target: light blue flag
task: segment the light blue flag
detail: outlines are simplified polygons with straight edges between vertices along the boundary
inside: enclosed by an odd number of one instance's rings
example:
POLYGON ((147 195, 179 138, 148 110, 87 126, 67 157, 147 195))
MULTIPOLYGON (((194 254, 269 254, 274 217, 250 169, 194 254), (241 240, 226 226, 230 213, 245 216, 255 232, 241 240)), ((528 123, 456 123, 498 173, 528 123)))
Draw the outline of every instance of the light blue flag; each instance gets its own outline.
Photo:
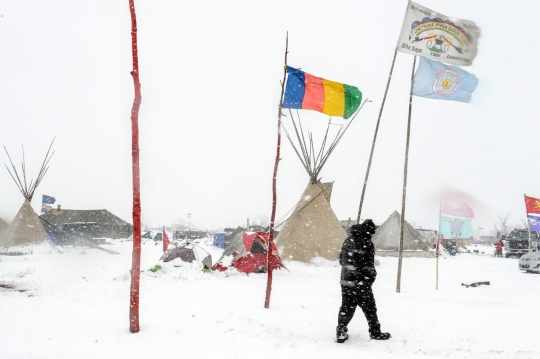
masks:
POLYGON ((455 217, 450 217, 440 216, 440 234, 446 236, 450 238, 470 238, 472 235, 472 226, 471 219, 455 217))
POLYGON ((472 74, 456 66, 452 66, 446 65, 440 62, 431 60, 424 57, 420 57, 420 63, 418 68, 414 77, 413 91, 413 95, 427 98, 465 102, 470 102, 472 92, 476 89, 479 80, 472 74))

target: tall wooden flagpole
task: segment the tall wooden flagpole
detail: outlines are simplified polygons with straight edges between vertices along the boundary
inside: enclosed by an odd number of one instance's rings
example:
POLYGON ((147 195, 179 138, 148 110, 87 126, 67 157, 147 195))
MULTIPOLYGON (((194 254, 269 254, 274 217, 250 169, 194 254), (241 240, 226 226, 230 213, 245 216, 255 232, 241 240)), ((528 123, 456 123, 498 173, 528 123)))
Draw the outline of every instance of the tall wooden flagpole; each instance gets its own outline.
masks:
POLYGON ((274 224, 276 212, 277 195, 276 188, 276 182, 278 167, 280 159, 281 131, 281 121, 284 92, 286 76, 288 45, 288 33, 287 31, 286 39, 285 62, 280 101, 278 111, 278 121, 277 142, 277 146, 272 185, 273 195, 272 210, 270 222, 269 235, 269 244, 267 254, 267 286, 264 307, 269 309, 272 284, 272 269, 270 261, 272 250, 272 245, 274 238, 274 224))
POLYGON ((528 253, 531 253, 532 251, 532 239, 530 227, 530 223, 527 211, 527 205, 526 196, 524 193, 524 197, 526 208, 526 216, 528 233, 529 243, 528 253))
POLYGON ((381 105, 380 110, 377 121, 373 139, 371 149, 370 155, 366 171, 359 207, 356 223, 360 222, 362 208, 370 170, 374 151, 376 141, 380 122, 386 99, 389 87, 391 81, 392 75, 397 53, 397 49, 396 48, 394 55, 386 87, 381 105))
POLYGON ((439 266, 440 248, 441 242, 440 244, 441 238, 441 222, 442 202, 442 196, 441 198, 439 210, 439 223, 437 239, 436 248, 436 290, 438 290, 439 266))
POLYGON ((130 307, 129 316, 131 333, 138 333, 140 329, 139 324, 139 298, 140 276, 141 238, 141 229, 140 216, 141 212, 140 193, 139 147, 139 140, 138 117, 141 100, 141 87, 139 79, 137 39, 137 27, 134 0, 129 0, 132 28, 132 53, 133 69, 131 73, 134 83, 135 95, 131 113, 132 133, 132 170, 133 192, 133 246, 131 276, 130 303, 130 307))
POLYGON ((408 123, 407 128, 406 149, 405 154, 404 173, 403 190, 402 201, 401 218, 400 239, 400 243, 398 264, 397 285, 396 290, 399 294, 401 283, 401 272, 402 266, 404 230, 405 212, 406 194, 407 182, 408 160, 409 147, 410 137, 411 117, 412 107, 412 99, 414 80, 414 76, 416 61, 416 56, 414 56, 411 78, 410 96, 409 103, 408 123))

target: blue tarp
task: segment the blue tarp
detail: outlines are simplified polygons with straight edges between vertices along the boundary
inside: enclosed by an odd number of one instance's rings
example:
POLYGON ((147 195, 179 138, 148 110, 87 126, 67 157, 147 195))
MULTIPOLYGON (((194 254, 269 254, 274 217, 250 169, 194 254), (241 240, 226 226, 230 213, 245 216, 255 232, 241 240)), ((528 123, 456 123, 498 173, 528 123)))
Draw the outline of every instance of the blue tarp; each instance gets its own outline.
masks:
POLYGON ((214 235, 213 246, 215 246, 224 249, 225 245, 225 233, 215 233, 214 235))

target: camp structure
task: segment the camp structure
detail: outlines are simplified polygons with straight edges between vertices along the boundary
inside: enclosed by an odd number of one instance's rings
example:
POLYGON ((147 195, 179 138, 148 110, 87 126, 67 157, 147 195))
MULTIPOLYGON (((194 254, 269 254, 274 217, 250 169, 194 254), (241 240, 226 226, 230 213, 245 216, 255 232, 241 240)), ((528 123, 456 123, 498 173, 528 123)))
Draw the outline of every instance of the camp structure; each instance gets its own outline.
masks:
MULTIPOLYGON (((254 272, 267 272, 268 242, 269 234, 265 232, 256 232, 236 231, 227 238, 228 243, 221 257, 212 268, 212 270, 224 271, 229 267, 233 267, 240 271, 248 274, 254 272)), ((282 262, 277 249, 273 242, 270 247, 269 265, 272 270, 277 269, 285 268, 282 262)))
POLYGON ((309 131, 305 136, 298 112, 296 118, 289 109, 289 113, 297 140, 294 142, 285 127, 283 127, 289 141, 309 176, 310 180, 305 190, 290 216, 276 226, 280 231, 276 239, 276 243, 281 252, 282 258, 304 262, 309 262, 316 257, 320 257, 330 260, 338 259, 340 249, 347 236, 346 231, 332 209, 330 203, 333 186, 333 182, 321 183, 319 175, 323 167, 350 125, 354 118, 350 119, 347 125, 339 125, 338 129, 333 141, 329 141, 330 126, 335 125, 330 117, 322 143, 317 152, 313 142, 313 134, 309 131))
POLYGON ((189 244, 183 244, 179 246, 169 249, 161 256, 160 260, 164 262, 172 261, 178 258, 183 262, 191 263, 195 261, 200 261, 206 269, 212 269, 212 260, 211 255, 204 251, 206 255, 203 258, 197 251, 197 247, 199 250, 203 250, 202 248, 191 243, 189 244))
POLYGON ((41 223, 38 216, 31 207, 31 201, 36 190, 48 170, 48 164, 54 153, 50 153, 54 139, 46 155, 36 179, 27 184, 26 167, 24 159, 24 146, 23 153, 22 172, 20 174, 16 169, 6 148, 4 148, 11 164, 12 170, 6 165, 8 171, 17 186, 24 197, 24 201, 20 209, 13 220, 0 236, 0 251, 4 254, 24 254, 24 252, 29 246, 31 251, 36 247, 43 245, 49 245, 56 249, 56 248, 41 223), (12 249, 14 247, 19 249, 12 249))
POLYGON ((281 228, 276 240, 276 244, 281 251, 282 258, 303 262, 307 262, 316 257, 321 257, 330 260, 338 259, 340 249, 347 235, 343 227, 330 206, 330 201, 333 183, 309 183, 301 197, 292 214, 281 228))
MULTIPOLYGON (((376 231, 372 238, 376 251, 377 256, 398 256, 400 247, 401 215, 395 210, 390 216, 376 231)), ((403 238, 403 257, 434 257, 435 253, 431 248, 422 235, 406 221, 404 221, 403 238)))
POLYGON ((9 225, 6 221, 1 218, 0 219, 0 236, 4 230, 7 229, 7 228, 9 225))
POLYGON ((131 236, 133 229, 132 225, 105 209, 91 210, 78 210, 62 209, 58 208, 50 211, 44 214, 40 217, 45 227, 52 226, 62 230, 60 234, 55 233, 62 244, 69 244, 75 238, 68 234, 73 234, 87 239, 108 238, 114 239, 127 238, 131 236))

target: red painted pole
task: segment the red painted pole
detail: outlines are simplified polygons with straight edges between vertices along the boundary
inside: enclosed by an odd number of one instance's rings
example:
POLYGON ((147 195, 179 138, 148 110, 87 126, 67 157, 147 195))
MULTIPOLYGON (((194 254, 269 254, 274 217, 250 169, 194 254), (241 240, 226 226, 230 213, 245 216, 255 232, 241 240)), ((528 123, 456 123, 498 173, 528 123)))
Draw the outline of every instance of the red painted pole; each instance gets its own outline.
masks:
POLYGON ((141 87, 139 79, 137 42, 137 27, 134 0, 129 0, 132 28, 132 49, 133 69, 131 73, 134 83, 135 95, 131 113, 132 133, 132 167, 133 189, 133 246, 131 276, 130 303, 130 307, 129 316, 131 333, 138 333, 140 329, 139 324, 139 299, 140 277, 141 237, 141 225, 140 216, 141 212, 140 193, 139 147, 139 140, 138 117, 141 100, 141 87))
POLYGON ((267 257, 267 287, 264 307, 269 309, 272 284, 272 269, 270 260, 272 252, 272 245, 274 237, 274 223, 275 219, 277 198, 276 185, 277 173, 280 156, 281 132, 280 134, 282 108, 283 102, 286 74, 288 47, 288 33, 287 31, 286 42, 284 76, 282 84, 281 96, 278 113, 278 127, 277 148, 273 176, 273 182, 272 186, 273 194, 272 212, 270 221, 269 236, 269 243, 267 257))

